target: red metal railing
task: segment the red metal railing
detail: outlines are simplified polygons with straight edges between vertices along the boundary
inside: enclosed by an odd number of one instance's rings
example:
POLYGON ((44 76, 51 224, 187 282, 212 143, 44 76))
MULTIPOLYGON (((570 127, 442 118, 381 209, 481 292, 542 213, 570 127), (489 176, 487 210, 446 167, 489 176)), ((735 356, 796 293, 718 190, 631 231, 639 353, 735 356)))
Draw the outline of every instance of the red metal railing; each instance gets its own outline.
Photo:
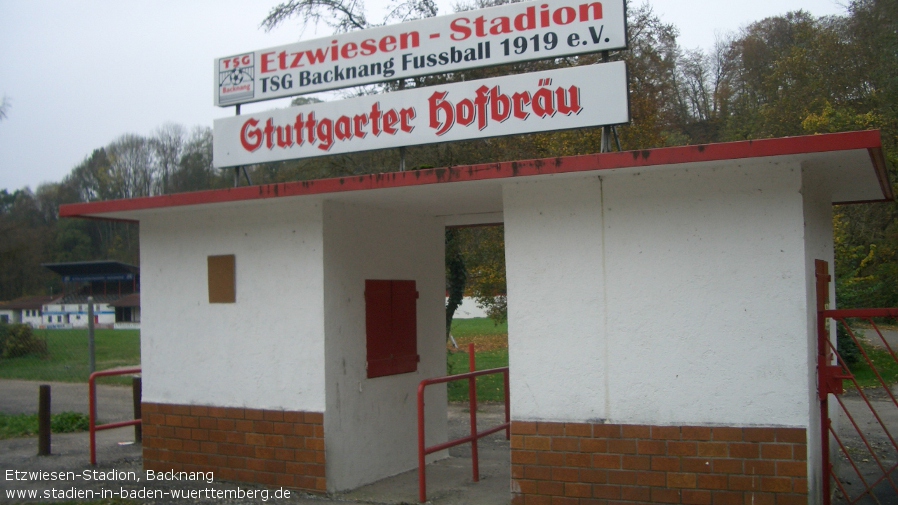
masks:
POLYGON ((96 425, 96 410, 97 405, 96 396, 96 378, 101 377, 134 374, 141 374, 141 368, 125 368, 93 372, 89 378, 89 423, 90 445, 90 461, 93 466, 97 466, 96 451, 96 431, 139 425, 142 423, 141 419, 134 419, 129 421, 125 421, 100 425, 96 425))
POLYGON ((509 368, 505 367, 476 371, 475 362, 474 344, 469 344, 469 364, 470 372, 466 373, 422 380, 418 388, 417 398, 418 412, 418 446, 419 480, 419 499, 421 503, 426 502, 426 478, 425 459, 426 455, 469 442, 472 444, 472 469, 474 482, 479 482, 479 462, 477 440, 504 429, 506 433, 506 439, 510 439, 509 380, 509 368), (426 386, 450 382, 467 379, 469 384, 470 435, 465 437, 428 447, 425 446, 424 393, 426 386), (477 431, 476 413, 477 407, 476 378, 482 376, 503 373, 504 382, 505 416, 505 423, 481 432, 477 431))

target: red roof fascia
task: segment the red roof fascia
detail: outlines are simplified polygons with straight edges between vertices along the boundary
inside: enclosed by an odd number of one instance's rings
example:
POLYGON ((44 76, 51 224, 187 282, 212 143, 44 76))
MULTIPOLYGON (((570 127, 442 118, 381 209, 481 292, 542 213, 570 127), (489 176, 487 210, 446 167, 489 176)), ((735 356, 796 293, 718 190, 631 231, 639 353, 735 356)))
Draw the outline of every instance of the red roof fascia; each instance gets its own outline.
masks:
POLYGON ((59 217, 87 217, 109 213, 284 197, 334 193, 455 182, 486 180, 527 176, 680 164, 863 149, 869 150, 886 201, 894 198, 881 150, 881 138, 878 130, 864 131, 686 146, 519 161, 493 163, 314 180, 281 183, 120 200, 60 205, 59 217))

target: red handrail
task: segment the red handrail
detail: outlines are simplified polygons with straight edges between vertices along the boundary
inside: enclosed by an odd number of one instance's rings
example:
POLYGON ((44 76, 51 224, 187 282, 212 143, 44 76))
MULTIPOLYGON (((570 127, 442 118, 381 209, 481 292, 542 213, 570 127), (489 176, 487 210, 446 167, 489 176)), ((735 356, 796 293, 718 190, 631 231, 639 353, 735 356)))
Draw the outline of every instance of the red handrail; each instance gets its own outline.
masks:
POLYGON ((509 367, 503 367, 479 371, 475 371, 475 363, 474 344, 469 344, 469 366, 471 371, 467 373, 422 380, 418 388, 417 396, 418 420, 419 502, 426 503, 426 483, 425 456, 448 448, 470 442, 472 446, 472 469, 474 482, 479 482, 479 464, 477 440, 502 430, 506 430, 506 439, 510 439, 509 380, 509 367), (424 398, 425 386, 468 379, 469 383, 470 417, 471 435, 429 447, 425 447, 424 398), (504 383, 505 409, 505 423, 481 432, 477 431, 476 415, 477 407, 476 377, 495 374, 503 373, 504 383))
POLYGON ((141 368, 133 368, 115 369, 95 372, 90 375, 89 380, 89 422, 90 444, 90 461, 93 466, 97 466, 96 453, 96 431, 138 425, 142 423, 141 419, 111 423, 100 425, 96 425, 96 385, 95 380, 99 377, 135 374, 141 373, 141 368))

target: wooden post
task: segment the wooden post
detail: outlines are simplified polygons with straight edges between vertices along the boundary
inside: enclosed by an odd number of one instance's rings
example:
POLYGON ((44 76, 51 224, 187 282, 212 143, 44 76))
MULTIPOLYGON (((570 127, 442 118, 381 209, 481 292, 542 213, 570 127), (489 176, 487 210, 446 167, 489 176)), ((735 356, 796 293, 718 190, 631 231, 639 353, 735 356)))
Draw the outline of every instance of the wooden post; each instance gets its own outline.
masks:
POLYGON ((51 453, 51 389, 50 385, 39 385, 39 392, 38 432, 38 456, 49 456, 51 453))
MULTIPOLYGON (((141 419, 142 417, 141 407, 142 395, 142 378, 136 375, 132 380, 133 404, 134 419, 141 419)), ((135 442, 140 443, 142 442, 142 424, 134 424, 135 436, 135 442)))

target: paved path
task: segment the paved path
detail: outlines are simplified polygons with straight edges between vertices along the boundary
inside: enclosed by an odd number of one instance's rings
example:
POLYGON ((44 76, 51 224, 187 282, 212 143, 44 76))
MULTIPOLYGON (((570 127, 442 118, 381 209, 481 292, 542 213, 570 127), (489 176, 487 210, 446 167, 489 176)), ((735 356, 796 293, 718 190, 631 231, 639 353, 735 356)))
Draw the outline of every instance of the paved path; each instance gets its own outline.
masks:
MULTIPOLYGON (((893 351, 898 352, 898 331, 894 330, 880 330, 882 335, 893 351)), ((882 341, 874 330, 870 329, 864 329, 864 336, 874 345, 884 348, 884 346, 882 341)))
MULTIPOLYGON (((8 414, 36 414, 38 410, 39 385, 49 384, 51 388, 51 413, 58 413, 70 411, 88 415, 88 385, 84 383, 41 382, 18 380, 0 380, 0 412, 8 414)), ((101 422, 115 422, 133 419, 132 387, 98 385, 97 390, 98 417, 101 422)))
MULTIPOLYGON (((874 482, 883 477, 884 473, 877 460, 883 464, 885 468, 894 468, 898 463, 898 451, 892 443, 892 437, 898 436, 898 409, 883 389, 869 389, 864 391, 870 402, 869 406, 856 391, 850 391, 838 398, 831 397, 830 404, 836 414, 833 421, 842 445, 833 444, 833 463, 842 485, 852 498, 858 497, 865 490, 862 481, 874 482), (875 454, 874 458, 855 428, 853 423, 857 424, 875 454), (847 449, 856 468, 850 464, 841 448, 843 446, 847 449), (872 408, 877 413, 874 417, 872 408)), ((883 482, 874 491, 880 505, 898 505, 898 498, 891 483, 883 482)), ((898 469, 891 473, 890 479, 894 485, 898 485, 898 469)), ((898 386, 894 386, 891 392, 898 397, 898 386)), ((837 500, 833 503, 844 503, 837 500)))

